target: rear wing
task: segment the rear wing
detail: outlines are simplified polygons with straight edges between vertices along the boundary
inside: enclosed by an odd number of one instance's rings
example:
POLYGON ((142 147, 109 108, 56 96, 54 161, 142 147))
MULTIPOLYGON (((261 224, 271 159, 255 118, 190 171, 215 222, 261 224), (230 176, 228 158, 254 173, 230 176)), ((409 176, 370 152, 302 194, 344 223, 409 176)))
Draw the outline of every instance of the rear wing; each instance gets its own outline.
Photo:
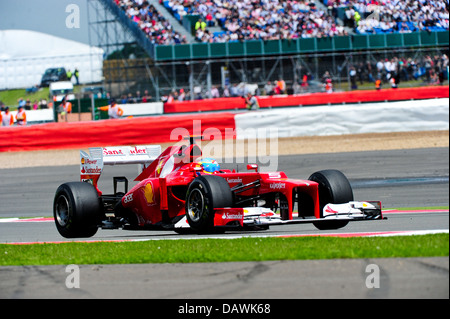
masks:
POLYGON ((141 164, 141 168, 142 170, 149 166, 161 153, 161 145, 144 145, 142 146, 121 146, 103 147, 89 148, 89 154, 81 150, 80 151, 80 177, 81 181, 91 182, 96 188, 98 180, 103 170, 104 165, 136 164, 141 164))

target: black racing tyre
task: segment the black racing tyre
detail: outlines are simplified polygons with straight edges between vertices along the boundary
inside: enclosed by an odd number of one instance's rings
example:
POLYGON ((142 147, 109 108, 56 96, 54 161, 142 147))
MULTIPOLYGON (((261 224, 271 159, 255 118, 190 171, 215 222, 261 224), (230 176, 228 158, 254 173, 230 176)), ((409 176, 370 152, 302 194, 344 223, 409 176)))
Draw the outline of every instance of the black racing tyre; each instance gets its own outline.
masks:
MULTIPOLYGON (((309 180, 319 183, 319 201, 321 216, 325 205, 329 203, 338 204, 347 203, 354 200, 352 188, 348 180, 344 174, 337 170, 323 170, 313 173, 309 178, 309 180)), ((348 224, 348 221, 320 221, 313 223, 315 227, 321 230, 334 229, 342 228, 348 224)))
POLYGON ((189 186, 186 196, 185 211, 188 222, 193 231, 200 233, 207 233, 213 231, 214 223, 214 208, 232 207, 233 203, 233 198, 231 190, 227 181, 223 177, 212 175, 203 175, 196 178, 189 186))
POLYGON ((94 185, 84 182, 69 182, 59 186, 55 194, 53 206, 53 211, 55 223, 58 231, 64 238, 92 237, 97 232, 101 214, 101 206, 100 199, 94 185))

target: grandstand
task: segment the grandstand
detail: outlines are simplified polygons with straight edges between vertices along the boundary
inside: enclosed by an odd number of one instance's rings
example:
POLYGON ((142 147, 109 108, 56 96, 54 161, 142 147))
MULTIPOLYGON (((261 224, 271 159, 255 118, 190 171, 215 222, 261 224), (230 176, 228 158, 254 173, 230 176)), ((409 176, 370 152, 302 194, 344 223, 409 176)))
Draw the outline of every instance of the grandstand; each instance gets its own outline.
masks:
MULTIPOLYGON (((350 34, 411 32, 420 31, 444 31, 449 29, 448 22, 449 18, 448 1, 427 1, 398 0, 388 1, 365 0, 357 1, 323 0, 319 1, 291 0, 282 1, 276 0, 162 0, 163 7, 173 15, 178 23, 186 26, 183 20, 189 20, 195 23, 200 19, 204 22, 204 27, 195 27, 195 40, 201 42, 223 42, 245 40, 270 40, 346 36, 350 34)), ((163 11, 156 9, 157 1, 131 0, 113 0, 139 28, 147 34, 153 44, 180 44, 187 43, 188 39, 179 32, 174 30, 174 23, 170 23, 163 11)))
POLYGON ((373 71, 380 60, 391 60, 397 65, 408 66, 408 72, 399 69, 405 80, 416 77, 425 66, 428 55, 434 60, 448 56, 449 19, 448 0, 390 1, 362 0, 355 1, 335 0, 307 1, 301 0, 88 0, 97 3, 97 13, 103 9, 110 16, 90 23, 98 32, 103 34, 104 43, 96 44, 109 53, 114 46, 116 54, 126 45, 134 44, 146 55, 141 59, 129 59, 129 55, 120 57, 119 62, 105 61, 105 81, 116 95, 138 91, 150 90, 153 98, 158 100, 182 89, 188 93, 186 98, 209 97, 213 87, 225 88, 242 82, 256 84, 261 90, 266 83, 283 78, 292 92, 295 85, 300 84, 305 75, 319 81, 326 72, 341 89, 351 88, 350 70, 354 68, 364 75, 364 81, 372 81, 381 74, 373 71), (128 40, 121 43, 109 43, 107 37, 109 27, 106 22, 111 20, 120 25, 121 32, 128 36, 128 40), (126 83, 116 91, 112 89, 114 84, 126 83))

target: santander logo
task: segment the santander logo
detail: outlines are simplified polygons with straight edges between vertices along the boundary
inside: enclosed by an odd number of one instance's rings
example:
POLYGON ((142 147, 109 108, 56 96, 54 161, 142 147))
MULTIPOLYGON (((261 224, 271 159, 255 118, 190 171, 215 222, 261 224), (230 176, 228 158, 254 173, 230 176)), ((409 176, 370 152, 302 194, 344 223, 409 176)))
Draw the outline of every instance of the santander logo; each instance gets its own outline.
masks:
POLYGON ((243 218, 243 214, 242 214, 238 212, 234 213, 225 213, 222 215, 222 219, 241 219, 243 218))
POLYGON ((124 155, 124 154, 121 149, 114 149, 110 150, 106 148, 104 148, 103 151, 103 155, 110 156, 119 156, 124 155))
POLYGON ((130 148, 129 153, 130 151, 130 155, 133 155, 146 154, 146 150, 145 148, 141 148, 133 147, 135 148, 130 148))
POLYGON ((103 155, 106 156, 117 156, 136 155, 147 154, 147 152, 145 148, 139 148, 137 146, 133 147, 113 148, 104 148, 103 151, 103 155))

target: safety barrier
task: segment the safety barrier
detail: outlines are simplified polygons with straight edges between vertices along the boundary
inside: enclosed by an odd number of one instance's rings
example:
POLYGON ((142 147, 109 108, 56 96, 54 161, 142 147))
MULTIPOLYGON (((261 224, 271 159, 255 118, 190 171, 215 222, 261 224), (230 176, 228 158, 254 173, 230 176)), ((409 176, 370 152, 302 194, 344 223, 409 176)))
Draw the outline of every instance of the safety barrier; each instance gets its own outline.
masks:
POLYGON ((164 104, 164 113, 168 114, 175 113, 202 112, 229 110, 246 109, 245 99, 241 97, 231 98, 221 98, 198 100, 187 101, 179 102, 177 101, 164 104))
POLYGON ((0 129, 0 152, 13 151, 84 148, 97 146, 155 144, 174 142, 187 135, 211 135, 215 138, 229 138, 238 139, 255 138, 255 133, 261 129, 270 131, 275 129, 279 137, 326 135, 433 130, 449 130, 449 98, 406 101, 383 103, 354 104, 283 109, 279 108, 237 113, 225 112, 119 119, 72 123, 52 123, 21 127, 7 127, 0 129))
MULTIPOLYGON (((316 93, 293 95, 279 95, 262 97, 258 97, 260 108, 320 105, 358 103, 409 100, 440 98, 449 97, 449 86, 431 86, 429 87, 405 88, 373 90, 359 90, 342 92, 326 93, 316 93)), ((233 98, 221 98, 179 102, 165 103, 164 108, 164 113, 204 112, 213 111, 231 110, 246 109, 245 100, 241 97, 233 98)))
POLYGON ((343 105, 285 109, 273 109, 256 112, 248 112, 235 115, 237 139, 245 139, 252 138, 259 129, 268 130, 275 129, 278 137, 316 136, 373 133, 418 131, 449 130, 449 98, 435 99, 381 103, 351 104, 343 105))
MULTIPOLYGON (((408 88, 373 90, 362 90, 328 93, 316 93, 293 95, 258 96, 259 104, 261 108, 266 108, 336 104, 341 104, 388 101, 410 100, 440 98, 449 97, 449 86, 429 86, 431 87, 408 88)), ((245 99, 241 97, 224 98, 197 100, 190 101, 165 103, 159 102, 147 103, 125 104, 120 105, 124 112, 123 117, 143 116, 181 113, 242 110, 246 109, 245 99)), ((27 119, 28 123, 42 123, 54 121, 54 114, 52 109, 38 110, 27 111, 27 119)), ((98 119, 108 119, 107 111, 99 112, 98 119)), ((74 120, 79 120, 75 115, 74 120)), ((11 111, 15 115, 16 111, 11 111)))
MULTIPOLYGON (((42 110, 38 110, 26 111, 27 117, 27 122, 30 123, 39 123, 52 122, 54 121, 53 110, 51 109, 40 109, 42 110)), ((15 119, 17 112, 18 111, 11 111, 15 119)))
POLYGON ((218 113, 216 114, 206 114, 130 118, 70 123, 51 123, 20 127, 14 126, 0 128, 0 152, 13 151, 47 150, 52 149, 68 149, 83 148, 99 146, 153 144, 178 141, 183 136, 202 133, 205 128, 214 127, 217 132, 225 136, 226 129, 233 131, 235 126, 233 113, 218 113))

